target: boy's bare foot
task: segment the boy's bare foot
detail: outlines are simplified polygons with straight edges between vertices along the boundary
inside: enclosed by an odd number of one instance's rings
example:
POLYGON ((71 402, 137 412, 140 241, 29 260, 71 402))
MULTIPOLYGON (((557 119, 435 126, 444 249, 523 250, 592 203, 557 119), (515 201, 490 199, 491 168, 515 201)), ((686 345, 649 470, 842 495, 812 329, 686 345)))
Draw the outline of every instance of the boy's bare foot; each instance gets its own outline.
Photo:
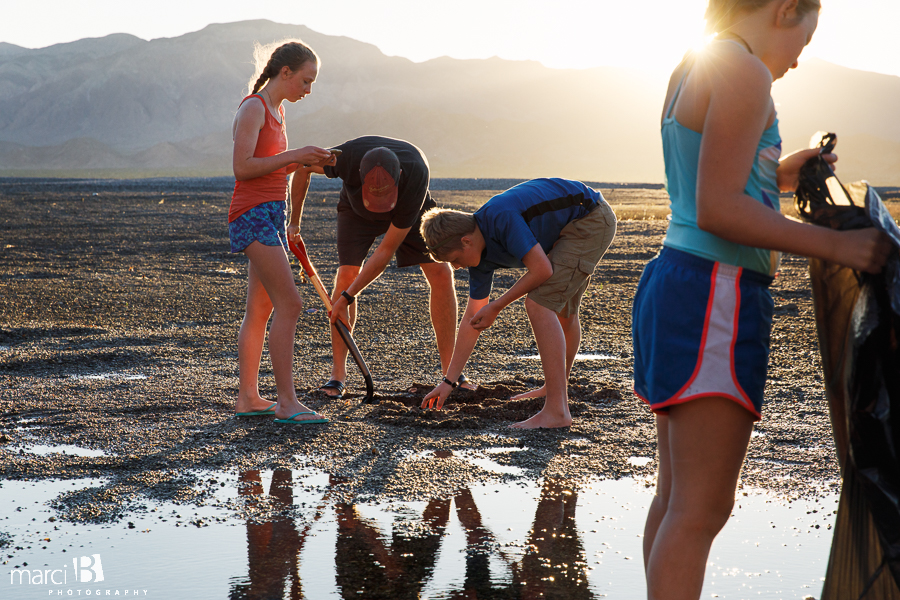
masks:
POLYGON ((524 421, 511 424, 509 428, 524 429, 551 428, 556 428, 567 427, 571 425, 573 421, 570 415, 551 414, 550 411, 542 410, 532 417, 524 421))
POLYGON ((520 394, 515 395, 511 397, 511 400, 518 400, 532 398, 538 398, 546 396, 546 386, 542 386, 542 387, 524 392, 520 394))

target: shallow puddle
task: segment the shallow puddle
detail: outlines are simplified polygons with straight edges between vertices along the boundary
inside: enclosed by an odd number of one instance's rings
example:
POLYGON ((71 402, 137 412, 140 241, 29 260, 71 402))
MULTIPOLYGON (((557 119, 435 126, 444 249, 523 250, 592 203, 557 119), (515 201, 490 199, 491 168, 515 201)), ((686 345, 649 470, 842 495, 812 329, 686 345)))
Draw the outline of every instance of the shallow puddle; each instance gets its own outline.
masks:
POLYGON ((99 457, 107 455, 104 451, 85 448, 73 445, 57 445, 30 444, 21 446, 10 446, 9 449, 13 451, 21 451, 27 454, 33 454, 45 456, 52 454, 62 454, 74 456, 89 457, 99 457))
MULTIPOLYGON (((620 359, 617 357, 605 354, 590 354, 578 353, 575 357, 576 361, 606 360, 611 360, 613 361, 620 359)), ((540 355, 529 355, 525 356, 521 356, 520 358, 536 360, 540 360, 540 355)))
POLYGON ((146 375, 125 373, 109 372, 111 373, 91 374, 72 374, 68 376, 70 379, 77 380, 96 380, 100 381, 111 380, 134 381, 145 380, 149 378, 146 375))
MULTIPOLYGON (((0 487, 0 597, 7 599, 102 596, 231 600, 257 598, 504 598, 533 597, 638 599, 645 597, 641 551, 643 523, 653 489, 634 479, 596 481, 577 487, 563 481, 483 483, 459 490, 451 497, 426 501, 349 504, 340 497, 340 481, 313 470, 276 470, 239 473, 197 473, 198 483, 208 494, 200 505, 148 502, 115 524, 93 525, 66 523, 48 502, 78 490, 110 484, 108 480, 5 482, 0 487)), ((733 517, 711 551, 702 598, 817 598, 826 568, 837 496, 787 503, 766 494, 744 490, 738 498, 733 517)), ((452 454, 496 474, 510 471, 489 457, 516 449, 500 449, 480 455, 452 454)))

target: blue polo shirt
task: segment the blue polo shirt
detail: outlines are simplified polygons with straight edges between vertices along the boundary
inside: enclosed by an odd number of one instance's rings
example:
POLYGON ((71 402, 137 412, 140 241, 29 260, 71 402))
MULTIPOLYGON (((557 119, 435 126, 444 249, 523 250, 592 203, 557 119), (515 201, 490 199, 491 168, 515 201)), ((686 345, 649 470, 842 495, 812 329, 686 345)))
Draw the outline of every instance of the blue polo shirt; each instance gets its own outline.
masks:
POLYGON ((540 244, 545 253, 549 253, 564 227, 573 220, 583 217, 602 200, 601 194, 581 182, 555 178, 542 178, 524 182, 492 198, 473 214, 484 239, 486 246, 478 265, 469 269, 470 298, 478 300, 488 298, 491 291, 494 271, 499 268, 524 268, 522 259, 535 245, 540 244))

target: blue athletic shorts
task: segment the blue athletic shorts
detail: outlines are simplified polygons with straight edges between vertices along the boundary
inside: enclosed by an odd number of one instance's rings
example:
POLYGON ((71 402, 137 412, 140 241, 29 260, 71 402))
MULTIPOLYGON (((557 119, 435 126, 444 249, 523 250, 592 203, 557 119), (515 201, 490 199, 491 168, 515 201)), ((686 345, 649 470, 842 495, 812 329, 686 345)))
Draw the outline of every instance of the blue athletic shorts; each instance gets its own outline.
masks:
POLYGON ((282 246, 287 254, 288 250, 286 231, 285 201, 273 201, 258 205, 248 210, 233 221, 229 223, 229 232, 231 252, 235 253, 244 251, 252 242, 257 241, 266 246, 282 246))
POLYGON ((774 278, 751 270, 708 260, 682 251, 665 247, 644 269, 633 303, 632 326, 634 354, 634 392, 656 412, 667 412, 668 407, 702 397, 719 396, 730 398, 751 412, 757 421, 760 417, 765 384, 773 310, 773 302, 768 287, 774 278))

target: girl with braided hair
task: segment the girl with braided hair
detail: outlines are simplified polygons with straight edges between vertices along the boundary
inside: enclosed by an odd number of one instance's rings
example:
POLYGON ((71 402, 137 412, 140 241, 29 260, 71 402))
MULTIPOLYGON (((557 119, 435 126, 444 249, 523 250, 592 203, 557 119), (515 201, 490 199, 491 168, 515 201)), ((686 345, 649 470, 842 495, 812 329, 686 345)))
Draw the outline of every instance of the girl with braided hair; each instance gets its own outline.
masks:
MULTIPOLYGON (((314 146, 288 150, 283 101, 297 102, 310 93, 318 72, 319 58, 311 48, 298 41, 290 41, 274 49, 251 88, 251 94, 241 102, 233 123, 233 166, 236 182, 229 212, 229 234, 232 252, 243 252, 249 259, 246 309, 238 337, 239 387, 236 409, 237 416, 276 416, 276 422, 292 424, 326 423, 327 419, 309 409, 298 401, 293 381, 293 351, 296 326, 303 306, 287 256, 287 237, 300 235, 297 223, 286 228, 285 208, 288 196, 289 176, 300 165, 324 165, 333 160, 330 151, 314 146), (264 400, 258 391, 258 374, 266 328, 271 316, 268 343, 277 392, 277 403, 264 400)), ((257 46, 256 53, 258 68, 266 50, 257 46)))
MULTIPOLYGON (((874 228, 843 232, 801 223, 781 215, 778 193, 796 190, 800 167, 819 150, 802 150, 782 158, 777 116, 771 94, 772 83, 797 66, 797 59, 817 28, 820 0, 708 0, 707 33, 718 35, 702 50, 688 55, 671 76, 661 122, 665 166, 672 213, 662 251, 646 266, 635 295, 632 317, 635 391, 656 414, 659 459, 657 489, 649 511, 642 541, 649 599, 699 599, 710 545, 731 514, 738 479, 755 421, 761 417, 774 304, 769 289, 782 251, 820 258, 866 272, 880 271, 891 248, 886 237, 874 228)), ((822 158, 832 163, 838 158, 830 153, 822 158)))

